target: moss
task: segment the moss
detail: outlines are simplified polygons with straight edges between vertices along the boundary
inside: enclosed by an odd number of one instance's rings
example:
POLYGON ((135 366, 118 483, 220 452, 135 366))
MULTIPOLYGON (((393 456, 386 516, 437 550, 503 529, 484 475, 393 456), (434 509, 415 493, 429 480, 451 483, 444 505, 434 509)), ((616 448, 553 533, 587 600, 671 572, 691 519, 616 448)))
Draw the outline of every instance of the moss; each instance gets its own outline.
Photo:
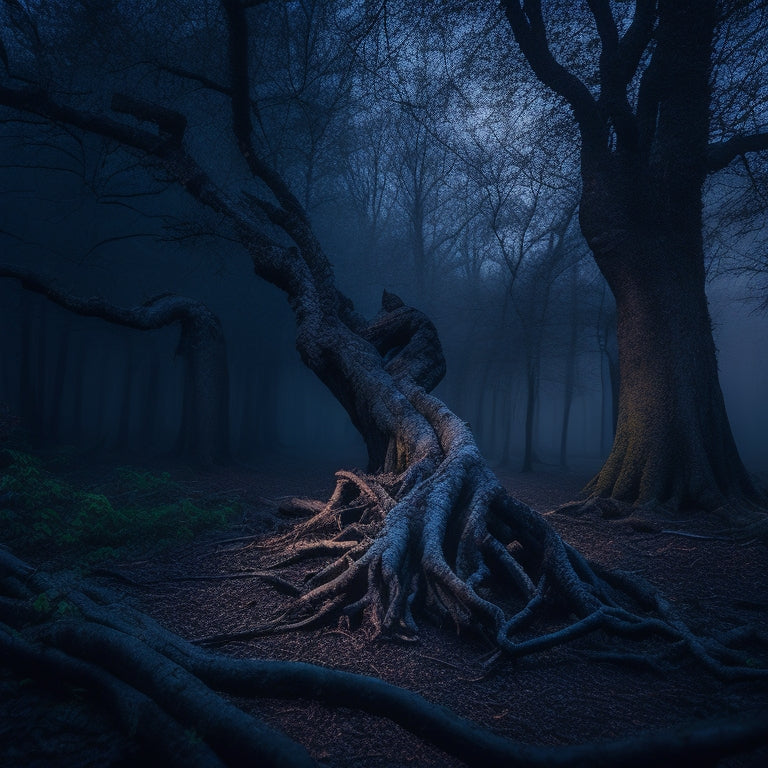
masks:
POLYGON ((102 487, 86 489, 78 487, 50 468, 57 465, 53 460, 46 467, 40 458, 21 451, 5 449, 0 452, 4 468, 0 477, 0 538, 24 549, 44 549, 59 552, 72 552, 89 562, 119 556, 126 547, 157 545, 180 539, 190 539, 201 530, 226 524, 237 511, 237 503, 209 502, 201 498, 194 498, 166 472, 156 473, 129 467, 120 467, 102 487))

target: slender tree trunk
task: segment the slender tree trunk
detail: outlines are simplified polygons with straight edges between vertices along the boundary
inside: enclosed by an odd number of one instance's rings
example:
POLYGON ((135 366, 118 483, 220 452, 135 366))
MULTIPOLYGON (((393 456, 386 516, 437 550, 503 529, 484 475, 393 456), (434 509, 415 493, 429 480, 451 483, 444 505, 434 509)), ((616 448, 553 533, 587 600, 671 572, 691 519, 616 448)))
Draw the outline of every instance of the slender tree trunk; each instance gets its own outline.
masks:
POLYGON ((578 277, 577 266, 571 268, 571 293, 570 297, 571 311, 568 346, 566 355, 563 400, 563 415, 560 440, 560 448, 559 463, 561 468, 567 468, 567 448, 570 414, 575 385, 575 374, 576 348, 578 336, 577 314, 578 286, 578 277))
POLYGON ((511 462, 512 442, 512 431, 511 424, 513 409, 513 402, 510 392, 502 392, 501 397, 501 401, 502 405, 501 409, 502 413, 501 418, 495 422, 501 430, 502 446, 502 450, 500 462, 501 466, 509 466, 511 462))
POLYGON ((69 346, 70 332, 68 320, 63 320, 59 326, 58 340, 56 352, 56 360, 51 390, 50 409, 47 430, 49 437, 56 441, 60 436, 62 405, 68 360, 70 352, 69 346))
POLYGON ((534 430, 534 419, 538 394, 538 361, 535 357, 528 355, 526 362, 526 407, 524 441, 524 454, 521 472, 529 472, 533 470, 534 456, 533 438, 534 430))
POLYGON ((205 465, 229 461, 230 457, 229 413, 229 379, 226 344, 220 323, 217 318, 201 305, 194 315, 183 321, 178 353, 183 358, 185 367, 184 380, 185 384, 184 405, 179 445, 180 453, 205 465))
POLYGON ((37 305, 37 301, 28 301, 23 303, 21 319, 21 344, 19 374, 19 392, 20 414, 23 427, 26 432, 31 443, 38 444, 42 436, 42 425, 37 386, 39 382, 33 363, 34 340, 33 329, 34 317, 33 313, 37 305))
POLYGON ((124 360, 124 366, 122 379, 121 400, 116 443, 116 448, 123 453, 131 447, 132 429, 131 417, 134 409, 133 399, 135 375, 134 364, 134 345, 128 342, 124 360))
POLYGON ((255 378, 252 368, 249 364, 241 375, 243 404, 239 422, 240 430, 238 441, 237 454, 241 457, 246 458, 251 457, 260 438, 260 432, 257 422, 256 410, 253 405, 256 397, 256 389, 255 378))
POLYGON ((142 427, 141 432, 142 444, 154 449, 156 445, 158 414, 158 405, 160 398, 160 382, 159 369, 152 353, 148 364, 149 370, 141 412, 142 427))
POLYGON ((34 367, 34 377, 35 407, 37 423, 38 439, 41 444, 47 441, 48 435, 46 427, 48 422, 47 394, 48 390, 48 339, 47 308, 46 303, 35 300, 37 311, 36 323, 37 327, 36 336, 36 359, 34 367))
MULTIPOLYGON (((84 435, 83 424, 83 413, 84 391, 86 380, 84 374, 87 363, 86 351, 82 343, 78 343, 75 354, 73 356, 73 374, 72 378, 73 386, 73 397, 71 427, 71 434, 74 442, 78 440, 84 435)), ((100 391, 104 391, 103 383, 99 382, 100 391)))

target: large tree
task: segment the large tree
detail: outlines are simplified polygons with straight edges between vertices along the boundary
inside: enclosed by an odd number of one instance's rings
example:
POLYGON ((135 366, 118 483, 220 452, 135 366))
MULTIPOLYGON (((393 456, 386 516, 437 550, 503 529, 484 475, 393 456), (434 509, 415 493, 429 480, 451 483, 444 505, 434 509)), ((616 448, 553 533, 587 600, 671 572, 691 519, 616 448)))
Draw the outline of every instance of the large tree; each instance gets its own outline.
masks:
POLYGON ((538 79, 569 103, 581 136, 581 229, 617 303, 620 382, 618 423, 613 448, 604 466, 588 487, 593 497, 607 497, 636 504, 689 505, 711 509, 760 499, 741 461, 730 428, 718 379, 716 353, 705 291, 705 264, 702 231, 702 189, 706 176, 725 167, 740 154, 768 149, 768 133, 722 135, 710 142, 713 49, 718 23, 735 23, 736 12, 756 15, 750 23, 758 26, 759 3, 743 3, 741 9, 727 9, 715 0, 644 0, 621 4, 600 0, 588 1, 591 18, 579 19, 589 28, 559 41, 562 63, 556 55, 547 14, 564 14, 565 5, 534 0, 502 0, 516 41, 538 79), (587 49, 574 51, 575 41, 596 41, 601 49, 596 72, 589 72, 587 49))
MULTIPOLYGON (((221 224, 248 254, 256 274, 284 291, 296 319, 296 345, 303 360, 343 406, 368 447, 369 473, 339 471, 336 489, 327 504, 304 504, 315 515, 272 543, 280 565, 309 557, 327 557, 328 563, 308 579, 284 617, 239 636, 303 627, 344 616, 366 622, 375 633, 410 637, 416 632, 418 609, 484 635, 513 657, 534 652, 597 630, 639 637, 650 634, 678 640, 714 671, 731 675, 752 675, 715 642, 696 638, 672 613, 669 605, 643 584, 624 574, 600 575, 538 515, 508 494, 482 459, 468 426, 430 392, 444 375, 445 363, 435 327, 423 313, 408 307, 394 295, 385 292, 379 316, 368 322, 337 288, 331 264, 315 234, 308 215, 281 175, 262 158, 255 144, 252 116, 258 109, 251 92, 249 15, 261 12, 235 0, 223 0, 220 4, 202 4, 209 21, 208 40, 227 62, 217 81, 186 66, 175 66, 173 77, 207 86, 191 119, 167 105, 173 92, 159 90, 155 100, 114 92, 107 112, 102 93, 90 101, 70 83, 54 87, 48 68, 44 77, 20 55, 20 42, 10 49, 8 73, 0 87, 0 102, 14 114, 34 115, 49 123, 108 138, 220 216, 221 224), (202 141, 188 125, 209 108, 212 100, 228 115, 214 141, 207 116, 202 141), (215 153, 226 140, 240 156, 240 170, 220 174, 215 153), (554 606, 564 609, 558 622, 535 622, 554 606)), ((169 25, 177 5, 164 3, 158 8, 159 20, 169 25)), ((158 18, 148 17, 138 31, 156 35, 158 18)), ((34 35, 40 41, 52 32, 40 25, 34 35)), ((187 53, 197 57, 200 48, 194 45, 187 53)), ((203 23, 189 27, 197 34, 203 23)))

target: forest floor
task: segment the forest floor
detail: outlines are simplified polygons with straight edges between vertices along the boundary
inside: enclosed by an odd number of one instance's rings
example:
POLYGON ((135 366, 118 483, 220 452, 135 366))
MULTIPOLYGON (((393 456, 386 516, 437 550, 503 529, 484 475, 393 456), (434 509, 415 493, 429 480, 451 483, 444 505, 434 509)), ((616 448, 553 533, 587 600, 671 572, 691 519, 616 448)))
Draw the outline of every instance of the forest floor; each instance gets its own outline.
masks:
MULTIPOLYGON (((501 658, 488 667, 485 663, 494 650, 478 638, 457 636, 455 628, 433 626, 424 619, 417 644, 399 644, 372 640, 342 627, 299 632, 228 644, 220 650, 227 655, 301 661, 374 676, 414 691, 510 739, 531 744, 557 745, 607 740, 768 707, 767 683, 718 681, 690 660, 661 673, 647 667, 620 665, 596 657, 608 641, 595 637, 514 662, 501 658)), ((275 514, 278 501, 288 496, 327 498, 333 487, 333 474, 298 463, 256 469, 234 468, 200 476, 175 468, 174 478, 200 495, 238 499, 240 514, 231 524, 157 551, 134 549, 130 556, 106 566, 112 574, 95 577, 174 632, 191 639, 247 629, 278 613, 288 599, 260 580, 225 576, 260 569, 264 557, 253 539, 287 524, 275 514)), ((658 515, 645 516, 645 525, 590 516, 572 517, 553 512, 547 518, 566 540, 599 564, 641 574, 662 591, 694 629, 709 632, 749 623, 768 622, 768 546, 758 541, 734 541, 720 525, 693 514, 670 520, 658 515)), ((92 706, 82 690, 51 693, 32 680, 6 671, 0 674, 0 766, 118 766, 151 763, 114 729, 107 714, 92 706)), ((306 746, 321 765, 338 767, 453 766, 462 764, 385 720, 352 711, 309 702, 265 700, 237 702, 306 746)), ((528 474, 500 471, 498 476, 514 495, 543 513, 577 497, 586 475, 542 470, 528 474)), ((768 765, 768 748, 722 761, 733 768, 768 765)), ((67 565, 48 553, 16 553, 47 570, 67 565)), ((95 483, 93 466, 82 477, 95 483)))

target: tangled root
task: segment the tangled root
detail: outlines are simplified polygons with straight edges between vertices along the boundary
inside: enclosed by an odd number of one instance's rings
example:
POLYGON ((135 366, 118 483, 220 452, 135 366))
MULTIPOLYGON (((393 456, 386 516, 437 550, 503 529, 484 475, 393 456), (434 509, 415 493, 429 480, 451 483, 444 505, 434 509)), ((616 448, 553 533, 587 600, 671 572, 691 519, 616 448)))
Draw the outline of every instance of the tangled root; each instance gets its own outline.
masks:
POLYGON ((723 678, 766 676, 766 672, 752 668, 724 644, 694 634, 659 593, 634 574, 603 572, 566 544, 543 517, 507 494, 483 460, 466 425, 454 418, 444 436, 444 459, 435 465, 433 457, 414 463, 404 473, 375 475, 346 471, 338 472, 335 490, 327 504, 304 503, 313 514, 290 531, 262 543, 271 559, 270 567, 277 571, 299 563, 312 564, 298 595, 276 619, 242 633, 205 638, 202 642, 213 645, 260 635, 315 627, 341 620, 362 626, 371 636, 413 641, 418 631, 416 617, 422 614, 480 635, 515 659, 600 631, 619 638, 663 638, 676 655, 683 646, 711 672, 723 678))

